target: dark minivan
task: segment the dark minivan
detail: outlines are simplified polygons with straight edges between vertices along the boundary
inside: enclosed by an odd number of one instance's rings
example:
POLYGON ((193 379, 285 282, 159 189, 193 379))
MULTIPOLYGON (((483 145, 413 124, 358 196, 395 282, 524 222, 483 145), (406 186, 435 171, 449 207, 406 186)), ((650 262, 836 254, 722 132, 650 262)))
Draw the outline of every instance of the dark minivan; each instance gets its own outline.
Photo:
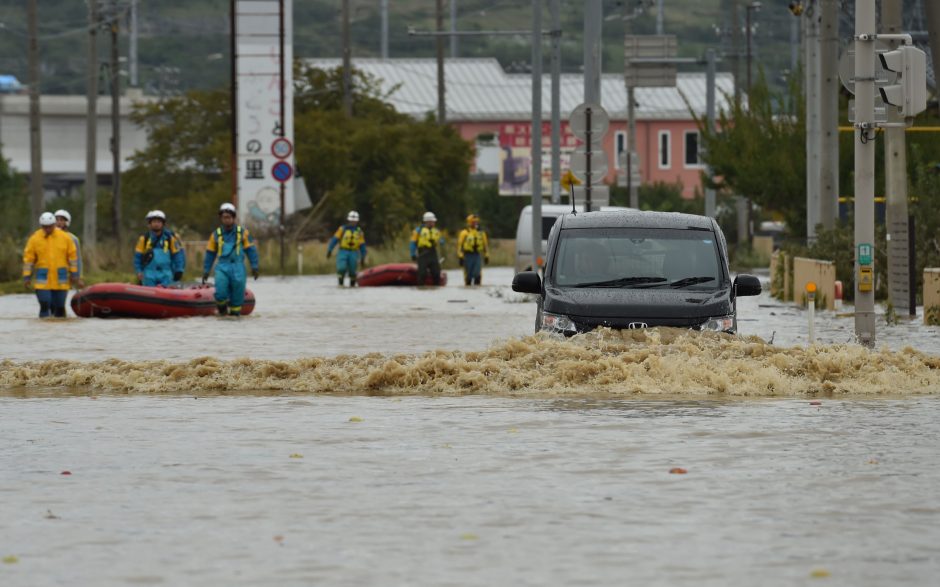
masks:
POLYGON ((727 244, 719 225, 710 217, 675 213, 632 211, 601 211, 560 216, 550 233, 543 281, 537 272, 521 272, 515 276, 512 286, 514 291, 539 295, 536 329, 572 335, 602 326, 620 329, 664 326, 733 333, 737 330, 736 297, 761 294, 760 281, 754 276, 741 274, 732 280, 728 264, 727 244))

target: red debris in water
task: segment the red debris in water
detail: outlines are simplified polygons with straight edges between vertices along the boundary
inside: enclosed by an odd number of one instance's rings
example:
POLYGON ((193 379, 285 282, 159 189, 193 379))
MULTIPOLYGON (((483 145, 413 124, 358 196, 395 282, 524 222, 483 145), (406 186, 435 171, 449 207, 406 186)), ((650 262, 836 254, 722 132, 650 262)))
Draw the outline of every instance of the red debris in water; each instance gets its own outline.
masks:
POLYGON ((809 402, 809 405, 813 406, 817 406, 822 405, 822 402, 820 401, 813 401, 809 402))
POLYGON ((686 474, 688 471, 685 469, 680 467, 677 467, 670 469, 669 473, 672 474, 686 474))
POLYGON ((66 470, 61 472, 61 475, 70 475, 72 474, 71 471, 66 470))

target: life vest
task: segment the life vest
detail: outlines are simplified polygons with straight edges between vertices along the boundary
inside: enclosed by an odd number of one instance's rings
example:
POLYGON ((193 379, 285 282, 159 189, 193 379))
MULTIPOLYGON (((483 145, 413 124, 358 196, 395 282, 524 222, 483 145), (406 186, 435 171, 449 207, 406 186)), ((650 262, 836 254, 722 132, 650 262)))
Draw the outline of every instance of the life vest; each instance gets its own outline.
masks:
POLYGON ((362 230, 358 226, 353 229, 350 229, 344 226, 342 235, 340 239, 340 248, 346 250, 357 250, 363 241, 362 230))
MULTIPOLYGON (((235 229, 236 235, 236 241, 234 249, 230 254, 237 258, 241 255, 243 236, 243 229, 240 225, 236 225, 235 229)), ((216 229, 217 250, 217 254, 220 258, 223 256, 224 244, 223 229, 220 227, 216 229)))
POLYGON ((466 233, 464 237, 462 249, 464 253, 482 253, 484 249, 484 238, 483 233, 476 229, 467 229, 466 233))
POLYGON ((436 227, 430 228, 426 226, 422 226, 418 230, 417 248, 422 249, 436 248, 437 244, 440 241, 441 235, 440 231, 436 227))
POLYGON ((170 254, 170 244, 174 236, 171 232, 165 230, 161 235, 156 242, 154 241, 153 234, 149 232, 142 235, 141 237, 144 243, 144 251, 145 253, 155 248, 155 244, 162 242, 162 248, 166 253, 170 254))

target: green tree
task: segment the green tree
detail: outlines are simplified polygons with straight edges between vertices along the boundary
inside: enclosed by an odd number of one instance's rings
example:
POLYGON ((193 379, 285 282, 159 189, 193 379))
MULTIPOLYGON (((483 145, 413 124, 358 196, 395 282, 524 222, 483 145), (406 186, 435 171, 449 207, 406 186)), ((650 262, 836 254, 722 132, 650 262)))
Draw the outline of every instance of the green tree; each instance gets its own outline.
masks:
POLYGON ((473 155, 472 146, 461 138, 452 126, 437 124, 429 118, 419 121, 395 111, 378 91, 376 81, 357 71, 353 77, 353 117, 346 117, 342 109, 342 74, 340 69, 324 70, 301 66, 295 69, 295 135, 298 139, 296 153, 298 167, 303 173, 308 191, 315 203, 326 197, 324 218, 328 221, 340 224, 350 208, 358 210, 372 242, 381 241, 399 234, 404 228, 417 225, 424 210, 433 210, 444 227, 458 229, 467 210, 468 174, 473 155))
POLYGON ((783 96, 772 92, 762 73, 750 92, 748 102, 733 102, 730 110, 720 112, 715 130, 710 130, 703 119, 698 120, 701 135, 704 162, 711 166, 716 180, 712 183, 707 176, 703 179, 714 187, 747 197, 764 210, 777 214, 785 220, 792 236, 806 235, 805 162, 805 121, 800 88, 796 83, 790 86, 788 96, 789 104, 800 104, 795 115, 780 114, 777 106, 784 101, 783 96))
MULTIPOLYGON (((191 229, 201 233, 208 232, 216 223, 215 211, 218 204, 231 199, 231 161, 230 99, 228 90, 192 91, 181 97, 139 106, 132 115, 133 120, 147 130, 149 138, 147 148, 131 157, 133 167, 124 176, 123 203, 128 226, 142 228, 147 210, 160 209, 167 213, 171 224, 182 230, 191 229)), ((107 202, 99 203, 99 210, 109 210, 107 202)), ((109 225, 99 219, 99 227, 109 225)))

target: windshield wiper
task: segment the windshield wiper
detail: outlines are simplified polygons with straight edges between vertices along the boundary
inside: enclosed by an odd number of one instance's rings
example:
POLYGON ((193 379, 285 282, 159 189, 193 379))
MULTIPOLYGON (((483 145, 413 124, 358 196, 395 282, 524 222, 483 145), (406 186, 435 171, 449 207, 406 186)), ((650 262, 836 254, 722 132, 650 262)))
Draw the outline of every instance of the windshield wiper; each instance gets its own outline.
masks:
POLYGON ((620 287, 632 285, 658 283, 668 281, 664 278, 660 277, 624 277, 616 279, 595 282, 583 283, 574 285, 573 287, 583 288, 584 287, 620 287))
POLYGON ((670 287, 675 288, 683 288, 689 286, 707 282, 716 280, 714 277, 704 276, 700 276, 698 277, 690 277, 681 279, 673 282, 669 284, 670 287))

